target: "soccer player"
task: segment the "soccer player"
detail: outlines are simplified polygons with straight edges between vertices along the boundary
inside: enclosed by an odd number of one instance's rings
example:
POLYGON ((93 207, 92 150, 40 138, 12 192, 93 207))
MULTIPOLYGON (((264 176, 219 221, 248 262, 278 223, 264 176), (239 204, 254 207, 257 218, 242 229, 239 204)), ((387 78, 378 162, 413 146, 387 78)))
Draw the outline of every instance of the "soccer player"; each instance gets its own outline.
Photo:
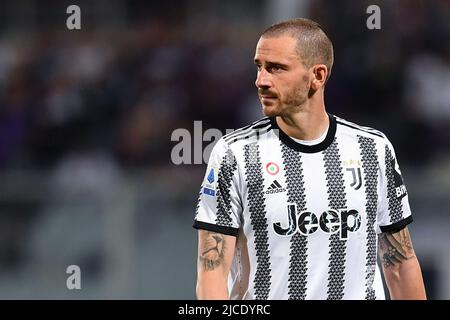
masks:
POLYGON ((392 144, 384 134, 374 129, 357 125, 326 112, 324 102, 324 89, 333 66, 333 48, 330 40, 318 24, 308 19, 295 19, 276 24, 265 30, 258 41, 254 59, 257 69, 256 85, 265 118, 221 138, 213 149, 200 193, 194 225, 198 230, 198 269, 196 294, 201 299, 385 299, 381 276, 377 261, 378 252, 391 299, 425 299, 426 295, 419 263, 415 255, 407 226, 412 220, 407 193, 392 144))

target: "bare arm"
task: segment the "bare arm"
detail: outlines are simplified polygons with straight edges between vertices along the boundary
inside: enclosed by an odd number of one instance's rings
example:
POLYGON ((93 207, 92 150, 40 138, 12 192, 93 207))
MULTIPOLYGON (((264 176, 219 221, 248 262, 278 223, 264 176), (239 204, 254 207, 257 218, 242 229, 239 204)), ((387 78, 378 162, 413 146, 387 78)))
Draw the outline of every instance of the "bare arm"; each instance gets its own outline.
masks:
POLYGON ((197 286, 196 291, 198 299, 229 299, 227 284, 228 276, 233 258, 236 240, 235 236, 229 236, 214 232, 203 230, 199 230, 197 281, 197 286))
POLYGON ((378 244, 380 257, 386 282, 392 299, 403 299, 422 300, 426 299, 426 295, 420 267, 419 263, 415 255, 408 229, 407 227, 397 232, 391 233, 387 232, 380 235, 378 244))

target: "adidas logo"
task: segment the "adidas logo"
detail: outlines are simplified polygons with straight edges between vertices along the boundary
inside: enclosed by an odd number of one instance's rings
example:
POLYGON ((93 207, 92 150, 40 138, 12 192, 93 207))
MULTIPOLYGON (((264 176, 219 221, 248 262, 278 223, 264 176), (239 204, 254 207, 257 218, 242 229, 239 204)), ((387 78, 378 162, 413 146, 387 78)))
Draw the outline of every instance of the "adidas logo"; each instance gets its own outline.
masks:
POLYGON ((284 192, 287 190, 281 186, 277 180, 274 180, 271 185, 270 185, 265 193, 266 194, 272 194, 277 193, 284 192))

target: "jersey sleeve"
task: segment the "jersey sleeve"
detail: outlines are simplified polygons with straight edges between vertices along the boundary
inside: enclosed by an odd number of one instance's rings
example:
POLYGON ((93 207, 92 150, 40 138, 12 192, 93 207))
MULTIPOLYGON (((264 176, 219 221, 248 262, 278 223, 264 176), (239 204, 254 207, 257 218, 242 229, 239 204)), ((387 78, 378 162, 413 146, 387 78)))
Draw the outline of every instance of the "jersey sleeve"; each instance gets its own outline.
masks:
POLYGON ((380 166, 381 170, 380 183, 380 200, 377 215, 377 232, 394 232, 400 230, 413 221, 411 213, 407 191, 395 153, 394 149, 390 141, 386 138, 384 138, 385 143, 381 151, 381 162, 380 166))
POLYGON ((238 168, 235 155, 224 140, 220 139, 212 150, 207 168, 201 187, 193 227, 197 229, 203 229, 229 235, 237 236, 241 222, 242 207, 239 192, 239 179, 238 168))

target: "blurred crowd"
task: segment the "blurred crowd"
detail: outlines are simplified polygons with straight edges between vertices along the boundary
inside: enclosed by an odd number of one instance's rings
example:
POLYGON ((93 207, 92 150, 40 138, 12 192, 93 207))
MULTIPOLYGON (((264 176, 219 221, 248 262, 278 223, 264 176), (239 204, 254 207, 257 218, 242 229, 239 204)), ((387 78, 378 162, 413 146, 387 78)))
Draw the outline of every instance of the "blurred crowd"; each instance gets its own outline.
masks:
POLYGON ((30 36, 20 34, 3 34, 0 38, 0 169, 51 167, 67 154, 96 150, 108 153, 124 167, 170 165, 171 133, 176 128, 192 129, 194 119, 203 121, 206 127, 234 127, 238 121, 237 111, 251 92, 253 77, 252 49, 256 39, 247 39, 242 26, 223 25, 213 21, 196 24, 186 31, 189 23, 182 13, 167 17, 153 13, 150 17, 133 20, 129 27, 121 29, 68 31, 64 25, 41 30, 30 36), (207 35, 203 29, 209 25, 215 29, 207 35))
MULTIPOLYGON (((52 167, 64 155, 95 149, 109 154, 124 167, 170 165, 171 133, 176 128, 193 129, 193 120, 203 120, 203 128, 213 127, 222 130, 238 127, 261 116, 254 86, 255 71, 252 60, 253 52, 258 36, 265 23, 257 6, 247 20, 230 19, 219 12, 216 16, 200 15, 194 20, 186 3, 180 2, 178 10, 169 9, 165 6, 148 8, 144 3, 126 11, 129 22, 122 28, 100 29, 84 25, 81 31, 69 31, 62 26, 51 25, 27 35, 10 31, 0 34, 0 169, 52 167), (149 18, 145 19, 145 9, 149 10, 149 18)), ((326 105, 330 111, 355 122, 382 130, 393 140, 403 164, 426 165, 428 161, 449 151, 450 96, 450 5, 448 1, 399 1, 381 5, 382 30, 368 30, 365 25, 365 3, 321 1, 311 2, 308 16, 320 22, 331 37, 335 48, 335 63, 331 80, 327 86, 326 105)), ((243 5, 229 4, 239 12, 243 5)))
POLYGON ((381 30, 370 30, 360 27, 365 17, 361 15, 362 9, 377 2, 365 1, 358 7, 351 1, 329 3, 328 1, 315 2, 311 15, 317 17, 319 21, 325 21, 335 48, 335 67, 328 90, 328 106, 332 106, 336 113, 342 112, 355 122, 365 123, 385 132, 393 142, 401 163, 407 165, 422 167, 444 161, 449 161, 450 137, 447 129, 450 124, 450 15, 450 1, 409 1, 399 0, 387 3, 382 1, 379 5, 381 10, 381 30))

